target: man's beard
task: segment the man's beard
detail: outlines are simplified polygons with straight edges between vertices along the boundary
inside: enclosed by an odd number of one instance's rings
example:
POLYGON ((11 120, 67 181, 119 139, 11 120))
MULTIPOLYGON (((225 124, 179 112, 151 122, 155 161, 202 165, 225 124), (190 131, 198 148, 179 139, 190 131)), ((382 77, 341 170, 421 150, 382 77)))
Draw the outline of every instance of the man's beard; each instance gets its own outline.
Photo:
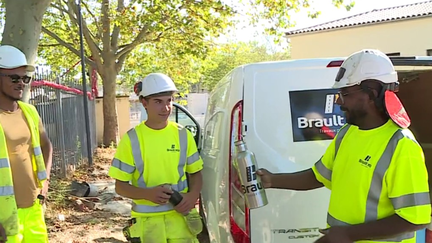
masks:
POLYGON ((364 109, 359 108, 355 109, 348 109, 344 107, 341 107, 341 110, 345 112, 346 116, 345 115, 346 123, 357 126, 359 126, 359 123, 366 117, 367 113, 364 109))
POLYGON ((5 97, 12 101, 16 102, 17 101, 21 100, 21 98, 18 98, 14 97, 7 93, 2 90, 0 90, 0 91, 3 95, 5 97))

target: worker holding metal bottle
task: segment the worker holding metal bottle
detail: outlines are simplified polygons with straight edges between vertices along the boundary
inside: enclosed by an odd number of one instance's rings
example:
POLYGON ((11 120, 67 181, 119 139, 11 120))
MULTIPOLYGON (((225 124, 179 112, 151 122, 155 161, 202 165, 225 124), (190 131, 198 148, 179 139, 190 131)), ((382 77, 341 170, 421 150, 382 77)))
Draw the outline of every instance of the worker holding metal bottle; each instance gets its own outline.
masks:
POLYGON ((327 229, 321 230, 322 236, 315 243, 348 243, 357 242, 368 243, 389 242, 416 243, 416 231, 425 228, 431 221, 431 207, 429 195, 428 176, 422 149, 409 129, 410 118, 395 93, 398 89, 398 76, 390 59, 383 52, 367 49, 352 54, 343 62, 335 79, 334 88, 340 89, 337 103, 345 114, 347 124, 342 127, 321 158, 309 169, 294 173, 274 174, 262 168, 258 172, 265 188, 272 188, 296 190, 310 190, 325 187, 331 190, 331 194, 327 217, 327 229))
POLYGON ((148 119, 127 132, 121 139, 108 174, 116 180, 115 189, 118 194, 133 200, 131 215, 132 217, 123 231, 128 242, 145 243, 198 243, 197 236, 202 230, 203 224, 195 206, 202 187, 202 174, 203 162, 199 155, 192 133, 181 125, 168 120, 172 110, 173 95, 178 91, 172 79, 162 73, 151 73, 134 86, 134 90, 147 112, 148 119))

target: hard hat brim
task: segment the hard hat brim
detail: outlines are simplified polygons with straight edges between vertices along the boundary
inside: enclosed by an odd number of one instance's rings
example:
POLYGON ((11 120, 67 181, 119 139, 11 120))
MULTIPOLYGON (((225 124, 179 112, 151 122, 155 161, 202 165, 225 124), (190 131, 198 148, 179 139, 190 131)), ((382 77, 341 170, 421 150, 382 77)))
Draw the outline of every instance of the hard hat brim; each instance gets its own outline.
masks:
POLYGON ((35 71, 35 67, 32 65, 19 65, 17 66, 0 66, 1 69, 14 69, 22 67, 25 67, 27 72, 33 72, 35 71))

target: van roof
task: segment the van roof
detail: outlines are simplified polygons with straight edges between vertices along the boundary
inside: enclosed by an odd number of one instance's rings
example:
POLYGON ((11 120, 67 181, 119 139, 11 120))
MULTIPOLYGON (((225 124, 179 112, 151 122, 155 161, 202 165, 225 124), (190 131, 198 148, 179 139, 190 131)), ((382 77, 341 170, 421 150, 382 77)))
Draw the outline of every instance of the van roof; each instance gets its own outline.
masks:
MULTIPOLYGON (((277 68, 278 65, 282 65, 286 67, 288 65, 294 68, 305 68, 328 67, 339 67, 346 58, 347 57, 330 57, 326 58, 318 58, 296 59, 290 59, 278 61, 270 61, 246 64, 237 68, 242 68, 246 70, 258 68, 258 69, 265 68, 268 66, 272 66, 272 68, 277 68)), ((391 56, 390 58, 395 66, 428 66, 432 68, 432 56, 391 56)))

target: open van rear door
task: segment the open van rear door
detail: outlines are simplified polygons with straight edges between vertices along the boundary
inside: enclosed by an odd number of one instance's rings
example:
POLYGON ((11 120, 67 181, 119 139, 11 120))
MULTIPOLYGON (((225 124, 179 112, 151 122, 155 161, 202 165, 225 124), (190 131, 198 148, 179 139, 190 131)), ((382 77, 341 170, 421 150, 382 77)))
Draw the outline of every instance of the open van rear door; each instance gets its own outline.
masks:
MULTIPOLYGON (((411 120, 411 125, 409 128, 415 136, 417 141, 423 149, 425 159, 425 163, 428 169, 429 178, 432 178, 432 129, 430 129, 430 121, 432 117, 432 59, 431 55, 426 57, 390 57, 398 74, 400 84, 398 93, 397 94, 409 115, 411 120)), ((432 180, 429 180, 429 186, 431 192, 432 190, 432 180)))

